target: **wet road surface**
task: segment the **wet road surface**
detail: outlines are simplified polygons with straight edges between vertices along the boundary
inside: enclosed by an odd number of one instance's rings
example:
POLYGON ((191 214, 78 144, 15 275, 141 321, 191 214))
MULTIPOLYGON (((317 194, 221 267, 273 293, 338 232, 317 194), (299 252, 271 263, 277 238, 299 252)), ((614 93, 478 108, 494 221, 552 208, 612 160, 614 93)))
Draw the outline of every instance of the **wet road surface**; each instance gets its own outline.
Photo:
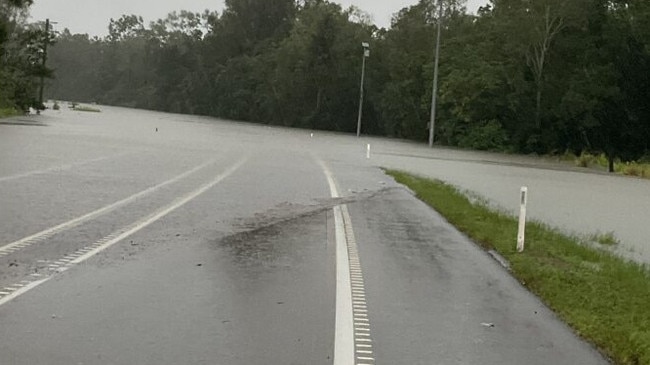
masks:
POLYGON ((37 120, 47 126, 32 126, 27 123, 0 124, 0 349, 0 364, 442 364, 606 364, 606 360, 573 333, 492 259, 404 189, 389 179, 374 165, 390 158, 388 154, 366 160, 364 141, 340 135, 271 128, 186 116, 104 107, 102 113, 49 112, 37 120))

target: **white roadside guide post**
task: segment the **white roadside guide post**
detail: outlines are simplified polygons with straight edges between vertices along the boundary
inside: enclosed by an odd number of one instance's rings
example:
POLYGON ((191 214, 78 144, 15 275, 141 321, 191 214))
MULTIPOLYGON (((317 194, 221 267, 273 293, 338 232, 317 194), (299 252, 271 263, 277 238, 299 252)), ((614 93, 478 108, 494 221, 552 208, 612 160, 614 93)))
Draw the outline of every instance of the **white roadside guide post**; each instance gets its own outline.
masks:
POLYGON ((366 155, 367 159, 370 159, 371 145, 369 144, 367 144, 367 153, 366 155))
POLYGON ((524 251, 525 245, 525 238, 526 216, 526 212, 528 196, 528 187, 522 187, 521 190, 520 210, 518 231, 517 242, 517 251, 520 253, 524 251))

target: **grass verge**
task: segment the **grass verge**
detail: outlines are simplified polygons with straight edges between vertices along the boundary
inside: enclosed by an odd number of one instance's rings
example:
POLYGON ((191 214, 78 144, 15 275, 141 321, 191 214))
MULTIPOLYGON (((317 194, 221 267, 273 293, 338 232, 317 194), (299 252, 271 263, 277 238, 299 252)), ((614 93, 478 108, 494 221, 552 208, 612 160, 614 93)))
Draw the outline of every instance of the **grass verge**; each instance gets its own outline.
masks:
POLYGON ((15 116, 17 116, 21 114, 13 108, 0 108, 0 118, 5 118, 15 116))
POLYGON ((457 228, 483 247, 496 250, 510 262, 512 273, 525 286, 538 296, 581 336, 594 344, 617 364, 628 365, 650 364, 650 272, 647 267, 626 261, 606 252, 580 244, 578 240, 540 223, 529 223, 526 232, 526 251, 521 254, 516 253, 517 222, 515 218, 491 209, 479 201, 473 202, 456 188, 441 182, 417 177, 400 171, 388 170, 388 174, 415 192, 417 197, 435 209, 457 228))

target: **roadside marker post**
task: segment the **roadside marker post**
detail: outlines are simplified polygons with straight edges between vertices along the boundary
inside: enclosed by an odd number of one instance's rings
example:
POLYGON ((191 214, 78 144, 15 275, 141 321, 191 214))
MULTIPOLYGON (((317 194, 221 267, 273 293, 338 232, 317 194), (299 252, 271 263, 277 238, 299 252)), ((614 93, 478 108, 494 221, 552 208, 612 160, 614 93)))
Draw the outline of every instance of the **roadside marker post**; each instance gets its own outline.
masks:
POLYGON ((367 159, 370 159, 371 145, 369 144, 367 144, 367 156, 366 154, 367 159))
POLYGON ((528 187, 522 187, 520 194, 520 210, 518 231, 517 242, 517 252, 522 253, 525 247, 525 239, 526 217, 526 213, 528 197, 528 187))

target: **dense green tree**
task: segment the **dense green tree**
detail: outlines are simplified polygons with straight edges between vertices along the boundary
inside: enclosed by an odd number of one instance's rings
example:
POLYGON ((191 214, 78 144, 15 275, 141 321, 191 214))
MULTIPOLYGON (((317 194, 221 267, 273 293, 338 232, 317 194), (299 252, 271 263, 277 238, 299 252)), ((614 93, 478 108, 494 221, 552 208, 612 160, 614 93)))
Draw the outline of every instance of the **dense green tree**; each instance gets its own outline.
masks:
POLYGON ((53 37, 45 28, 45 24, 27 24, 28 6, 32 4, 32 0, 0 0, 0 108, 13 107, 23 110, 28 110, 30 106, 41 110, 42 106, 38 104, 36 92, 37 80, 41 77, 51 77, 51 70, 43 66, 44 49, 49 45, 53 44, 53 37))

